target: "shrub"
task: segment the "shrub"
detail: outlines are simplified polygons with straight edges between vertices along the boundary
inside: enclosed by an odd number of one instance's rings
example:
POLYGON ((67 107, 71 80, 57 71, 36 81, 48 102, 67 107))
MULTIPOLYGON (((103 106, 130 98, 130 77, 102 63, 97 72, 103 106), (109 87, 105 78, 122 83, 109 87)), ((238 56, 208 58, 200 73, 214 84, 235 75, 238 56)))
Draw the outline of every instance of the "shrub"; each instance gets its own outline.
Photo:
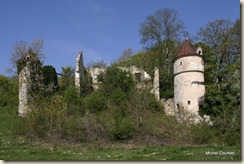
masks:
POLYGON ((134 88, 134 81, 131 74, 127 72, 123 71, 118 68, 114 66, 110 66, 112 67, 107 68, 106 74, 105 74, 103 83, 102 84, 101 90, 102 90, 104 95, 109 96, 111 95, 113 90, 119 88, 125 93, 128 95, 130 91, 134 88))
POLYGON ((62 138, 68 141, 75 142, 84 142, 85 138, 86 138, 85 131, 85 130, 83 126, 83 121, 82 123, 81 117, 71 116, 66 118, 65 119, 62 126, 62 138))
POLYGON ((37 99, 34 105, 34 109, 30 112, 26 118, 28 123, 28 133, 27 135, 31 138, 39 138, 43 139, 44 138, 48 135, 53 139, 61 134, 61 129, 64 118, 67 116, 67 105, 62 96, 60 95, 53 95, 50 100, 42 98, 41 99, 40 97, 38 102, 37 99))
POLYGON ((103 92, 98 91, 96 92, 94 92, 88 95, 84 100, 84 104, 86 108, 87 109, 92 112, 94 113, 104 110, 106 107, 106 100, 103 94, 101 93, 103 92))
POLYGON ((45 94, 48 95, 55 93, 58 89, 58 80, 56 71, 54 67, 49 65, 48 66, 44 66, 42 67, 43 77, 44 77, 43 82, 45 86, 44 91, 45 89, 45 94))
POLYGON ((83 104, 82 99, 79 95, 79 89, 75 88, 77 87, 71 86, 67 88, 64 92, 64 100, 67 104, 67 114, 69 115, 82 114, 80 115, 84 114, 84 107, 82 106, 83 104))
POLYGON ((113 120, 111 121, 111 125, 109 130, 111 139, 118 141, 123 140, 127 140, 133 138, 134 132, 134 125, 132 119, 127 114, 126 116, 121 114, 121 109, 116 109, 118 110, 114 110, 113 115, 113 120))
POLYGON ((117 88, 113 90, 110 97, 110 100, 116 104, 117 105, 119 105, 126 100, 127 97, 125 92, 123 92, 121 88, 117 88))

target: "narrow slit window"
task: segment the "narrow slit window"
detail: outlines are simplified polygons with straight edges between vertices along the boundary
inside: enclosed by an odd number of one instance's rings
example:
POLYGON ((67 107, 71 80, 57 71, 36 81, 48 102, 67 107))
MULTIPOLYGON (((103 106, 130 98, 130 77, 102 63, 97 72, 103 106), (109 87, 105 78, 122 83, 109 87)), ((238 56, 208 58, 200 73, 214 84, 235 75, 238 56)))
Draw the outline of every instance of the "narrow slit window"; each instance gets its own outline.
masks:
POLYGON ((177 108, 179 108, 179 104, 177 104, 177 108))
POLYGON ((201 51, 198 51, 198 54, 201 55, 201 51))
POLYGON ((192 104, 191 103, 191 101, 188 101, 188 105, 192 104))
POLYGON ((182 66, 182 62, 180 62, 179 65, 182 66))

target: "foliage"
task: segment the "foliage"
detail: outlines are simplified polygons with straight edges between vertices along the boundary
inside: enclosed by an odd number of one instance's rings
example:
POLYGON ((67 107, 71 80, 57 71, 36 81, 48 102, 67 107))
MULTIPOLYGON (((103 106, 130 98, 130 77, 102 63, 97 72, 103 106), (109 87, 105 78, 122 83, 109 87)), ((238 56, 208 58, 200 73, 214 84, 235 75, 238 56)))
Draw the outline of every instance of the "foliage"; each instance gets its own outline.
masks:
POLYGON ((98 112, 104 110, 105 110, 106 106, 104 94, 100 91, 96 92, 94 92, 88 95, 84 100, 85 106, 89 111, 94 112, 98 112))
POLYGON ((125 71, 120 70, 120 69, 115 66, 110 66, 112 67, 108 67, 106 73, 104 77, 104 80, 101 89, 104 95, 107 96, 111 96, 113 90, 117 88, 119 88, 125 93, 128 95, 130 91, 130 90, 134 88, 134 81, 131 74, 125 71))
POLYGON ((108 66, 106 62, 102 60, 97 60, 99 61, 93 61, 87 65, 87 67, 96 68, 94 67, 101 68, 107 68, 108 66))
MULTIPOLYGON (((28 50, 28 49, 32 49, 32 50, 38 57, 42 63, 45 58, 45 54, 43 54, 43 51, 44 43, 42 39, 38 38, 33 40, 32 43, 28 44, 28 43, 24 41, 20 41, 16 42, 13 46, 13 49, 11 53, 10 63, 12 67, 13 68, 9 68, 9 72, 15 72, 16 67, 20 67, 16 64, 18 64, 18 62, 24 55, 28 50)), ((20 71, 22 69, 18 68, 18 75, 20 71)))
POLYGON ((123 51, 122 53, 117 60, 117 62, 121 62, 126 60, 133 56, 134 54, 133 50, 130 48, 128 48, 124 50, 123 51))
POLYGON ((134 129, 132 120, 127 116, 124 116, 122 115, 120 110, 116 110, 114 114, 112 125, 112 127, 110 131, 110 135, 112 139, 116 141, 127 140, 133 138, 134 133, 134 129))
POLYGON ((79 90, 75 86, 71 86, 69 87, 65 90, 63 94, 64 98, 64 100, 67 104, 67 114, 70 115, 83 115, 84 113, 83 104, 84 106, 82 98, 80 96, 79 90))
POLYGON ((173 9, 165 8, 163 9, 157 10, 154 15, 147 16, 147 17, 144 23, 142 23, 139 31, 142 38, 141 39, 141 43, 144 44, 148 44, 150 48, 153 45, 159 45, 164 40, 169 40, 178 41, 180 36, 185 33, 184 29, 184 25, 182 21, 179 19, 178 12, 173 9))
POLYGON ((18 79, 19 78, 15 77, 10 78, 3 75, 0 75, 0 107, 0 111, 6 110, 8 112, 16 114, 17 110, 18 102, 18 79))
POLYGON ((45 99, 45 103, 39 99, 39 101, 35 100, 35 107, 33 111, 27 116, 27 123, 25 126, 28 128, 27 135, 31 139, 35 139, 36 137, 42 139, 48 137, 48 139, 53 140, 57 139, 60 137, 62 128, 62 124, 64 119, 67 114, 67 105, 62 96, 58 95, 54 95, 49 99, 42 98, 42 100, 45 99))
POLYGON ((204 27, 200 29, 198 36, 202 42, 201 45, 208 48, 204 54, 205 64, 206 87, 205 102, 201 107, 200 112, 210 115, 214 123, 214 127, 216 130, 216 136, 218 136, 220 144, 224 144, 231 145, 240 143, 240 48, 240 35, 238 36, 240 28, 238 25, 238 19, 234 25, 228 20, 221 19, 216 21, 210 22, 204 27))
POLYGON ((74 80, 75 73, 74 68, 73 68, 70 66, 65 66, 67 67, 62 67, 62 73, 61 73, 62 75, 59 80, 59 85, 61 90, 63 91, 69 87, 69 86, 73 86, 75 85, 74 80))
POLYGON ((57 75, 56 71, 54 67, 50 65, 46 66, 44 66, 42 67, 43 77, 44 77, 43 82, 45 86, 45 92, 47 95, 52 94, 58 90, 58 82, 57 75))

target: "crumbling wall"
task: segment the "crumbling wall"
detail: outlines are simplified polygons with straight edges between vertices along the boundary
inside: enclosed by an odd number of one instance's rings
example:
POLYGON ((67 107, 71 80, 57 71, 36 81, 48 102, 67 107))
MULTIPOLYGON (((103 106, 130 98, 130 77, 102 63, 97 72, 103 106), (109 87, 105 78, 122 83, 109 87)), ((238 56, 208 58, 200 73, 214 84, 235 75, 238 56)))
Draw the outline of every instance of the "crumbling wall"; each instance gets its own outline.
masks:
POLYGON ((164 111, 166 115, 170 116, 174 116, 175 115, 174 110, 174 99, 170 98, 172 99, 166 99, 168 100, 164 99, 161 99, 160 101, 164 107, 164 111))
POLYGON ((19 76, 19 101, 18 114, 21 116, 25 116, 30 110, 30 106, 29 102, 31 98, 30 93, 31 86, 30 75, 30 69, 28 65, 27 65, 20 71, 19 76))
POLYGON ((88 71, 88 72, 91 76, 92 80, 92 86, 95 91, 97 91, 97 90, 100 86, 102 82, 98 80, 98 75, 103 74, 106 72, 106 69, 102 68, 98 68, 96 67, 94 68, 90 68, 88 71))
POLYGON ((81 90, 84 84, 85 76, 85 70, 83 60, 83 56, 82 52, 79 52, 77 57, 76 60, 75 75, 75 86, 80 89, 79 90, 81 93, 81 90))
POLYGON ((154 74, 153 87, 153 93, 155 97, 159 102, 160 99, 160 95, 159 80, 159 68, 156 68, 155 66, 154 70, 154 74))

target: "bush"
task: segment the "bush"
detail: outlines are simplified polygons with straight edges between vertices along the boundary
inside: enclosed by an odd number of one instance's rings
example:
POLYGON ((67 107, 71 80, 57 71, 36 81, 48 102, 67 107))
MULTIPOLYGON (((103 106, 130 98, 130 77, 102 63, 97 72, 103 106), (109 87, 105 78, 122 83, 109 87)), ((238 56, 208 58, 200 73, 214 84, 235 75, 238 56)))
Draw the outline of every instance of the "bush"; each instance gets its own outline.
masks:
POLYGON ((87 109, 92 112, 94 113, 104 110, 106 107, 106 100, 103 94, 101 93, 103 92, 98 91, 96 92, 94 92, 88 95, 84 100, 84 104, 86 108, 87 109))
POLYGON ((36 138, 44 139, 48 134, 50 138, 51 139, 55 139, 55 138, 60 136, 61 134, 61 129, 64 119, 67 115, 67 105, 62 96, 60 95, 53 95, 50 100, 42 98, 39 98, 39 101, 36 100, 33 111, 30 112, 26 117, 28 123, 27 128, 29 129, 27 135, 32 139, 38 137, 36 138))
POLYGON ((65 118, 65 119, 62 126, 62 138, 68 141, 75 142, 84 142, 85 138, 86 138, 85 131, 84 126, 83 128, 83 123, 81 119, 81 117, 71 116, 72 117, 65 118))
POLYGON ((119 88, 125 93, 128 95, 129 93, 134 87, 135 86, 134 81, 131 74, 127 72, 123 71, 118 68, 114 66, 112 66, 108 68, 104 77, 104 81, 103 81, 101 89, 104 95, 109 96, 107 97, 111 96, 113 90, 119 88))
POLYGON ((216 143, 215 130, 210 126, 206 123, 200 123, 202 124, 198 124, 194 125, 196 124, 191 125, 191 136, 194 143, 198 145, 207 144, 216 143))
POLYGON ((43 82, 45 86, 45 95, 51 95, 55 93, 58 89, 58 80, 56 71, 54 67, 49 65, 48 66, 44 66, 42 67, 43 77, 44 77, 43 82))
POLYGON ((117 88, 113 90, 110 97, 110 100, 117 105, 121 105, 126 99, 127 97, 125 92, 123 92, 121 88, 117 88))
POLYGON ((109 131, 109 136, 112 140, 119 141, 124 140, 128 140, 132 138, 133 138, 134 132, 134 126, 132 118, 127 114, 125 113, 125 109, 118 107, 112 107, 113 109, 112 113, 112 117, 110 121, 109 120, 110 124, 108 131, 109 131))
POLYGON ((82 106, 83 104, 82 98, 79 95, 79 89, 73 86, 71 86, 67 88, 64 92, 64 100, 67 104, 67 114, 70 115, 74 115, 78 114, 83 115, 84 113, 84 107, 82 106))

